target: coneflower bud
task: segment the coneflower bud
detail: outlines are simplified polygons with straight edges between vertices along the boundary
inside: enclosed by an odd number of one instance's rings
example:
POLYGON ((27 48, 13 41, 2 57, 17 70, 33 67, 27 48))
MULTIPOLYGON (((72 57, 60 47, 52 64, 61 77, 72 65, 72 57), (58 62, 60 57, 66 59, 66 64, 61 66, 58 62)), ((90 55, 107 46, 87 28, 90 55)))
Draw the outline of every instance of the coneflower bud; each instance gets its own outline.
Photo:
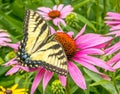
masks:
POLYGON ((74 28, 76 28, 78 20, 77 15, 78 14, 71 12, 73 13, 68 14, 66 18, 65 17, 66 24, 74 28))
POLYGON ((55 94, 65 94, 65 89, 61 84, 59 80, 54 80, 56 81, 52 82, 52 93, 55 94))

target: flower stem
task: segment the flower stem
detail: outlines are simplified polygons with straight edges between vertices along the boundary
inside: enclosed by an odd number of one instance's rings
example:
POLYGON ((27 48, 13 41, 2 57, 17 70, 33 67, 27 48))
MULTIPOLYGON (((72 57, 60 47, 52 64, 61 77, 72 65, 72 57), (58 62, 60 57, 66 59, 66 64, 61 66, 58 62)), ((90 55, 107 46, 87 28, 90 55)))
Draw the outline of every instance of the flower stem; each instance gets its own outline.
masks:
POLYGON ((25 76, 25 83, 24 81, 25 92, 26 94, 28 87, 27 88, 28 85, 28 73, 26 73, 25 76))
POLYGON ((119 14, 120 12, 120 0, 116 0, 116 10, 119 14))
POLYGON ((120 94, 116 84, 115 75, 115 74, 114 72, 112 78, 113 84, 117 93, 118 94, 120 94))
POLYGON ((68 77, 66 78, 67 80, 66 81, 66 85, 65 90, 66 88, 66 94, 70 94, 69 86, 68 81, 68 77))
MULTIPOLYGON (((105 0, 103 0, 104 10, 103 12, 105 13, 103 13, 105 18, 106 15, 107 9, 107 1, 105 0)), ((106 24, 104 22, 104 31, 106 34, 107 29, 106 31, 106 24)), ((103 19, 104 21, 104 18, 103 19)))

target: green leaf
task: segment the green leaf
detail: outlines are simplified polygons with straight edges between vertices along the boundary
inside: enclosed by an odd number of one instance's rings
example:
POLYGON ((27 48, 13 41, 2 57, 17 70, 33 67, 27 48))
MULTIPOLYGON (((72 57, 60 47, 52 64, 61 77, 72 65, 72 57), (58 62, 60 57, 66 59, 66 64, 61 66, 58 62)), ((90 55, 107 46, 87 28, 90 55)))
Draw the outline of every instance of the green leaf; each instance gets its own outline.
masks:
POLYGON ((99 85, 100 85, 104 88, 111 94, 117 94, 117 93, 114 86, 112 85, 110 81, 103 81, 103 78, 102 78, 97 74, 89 70, 84 68, 84 70, 88 76, 96 82, 97 83, 93 84, 93 86, 96 85, 94 86, 99 85))
POLYGON ((10 68, 11 67, 0 66, 0 76, 4 75, 10 68))
POLYGON ((83 6, 89 2, 90 2, 90 0, 86 0, 82 1, 78 0, 79 1, 75 1, 72 5, 74 7, 74 11, 75 10, 83 6))
POLYGON ((79 14, 78 15, 78 19, 81 21, 94 30, 95 33, 96 31, 96 29, 92 23, 87 19, 83 16, 79 14))

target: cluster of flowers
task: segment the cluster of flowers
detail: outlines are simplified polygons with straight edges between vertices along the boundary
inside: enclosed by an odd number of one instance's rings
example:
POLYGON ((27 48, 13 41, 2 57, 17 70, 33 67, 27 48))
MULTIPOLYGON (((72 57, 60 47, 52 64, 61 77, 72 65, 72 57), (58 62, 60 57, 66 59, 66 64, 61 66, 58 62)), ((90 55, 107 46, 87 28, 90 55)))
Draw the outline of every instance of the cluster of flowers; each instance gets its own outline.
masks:
MULTIPOLYGON (((70 14, 73 13, 73 9, 71 5, 63 6, 65 5, 61 4, 59 6, 55 5, 52 9, 45 7, 41 7, 37 9, 37 12, 45 18, 46 20, 51 21, 52 21, 55 26, 59 27, 60 30, 54 30, 54 28, 53 27, 49 27, 51 28, 51 34, 55 34, 63 39, 61 42, 61 43, 66 51, 66 55, 69 56, 68 67, 68 71, 71 77, 76 84, 81 88, 85 90, 86 88, 86 83, 83 74, 74 62, 76 62, 86 68, 98 74, 105 79, 106 79, 110 78, 106 75, 100 72, 96 67, 96 66, 101 68, 105 70, 112 71, 112 73, 116 69, 120 67, 120 56, 119 58, 120 53, 120 52, 119 52, 110 59, 111 60, 105 61, 97 57, 100 56, 106 56, 112 54, 113 54, 120 49, 120 42, 117 43, 113 45, 111 45, 115 38, 119 36, 120 36, 120 14, 115 13, 111 12, 108 12, 106 17, 104 18, 106 19, 105 23, 112 28, 110 28, 110 31, 113 31, 105 35, 90 33, 88 33, 84 34, 86 27, 86 25, 84 25, 82 29, 80 31, 76 36, 74 36, 74 32, 71 31, 66 33, 61 29, 60 25, 66 26, 65 18, 70 14), (112 35, 116 35, 114 37, 110 36, 112 35)), ((24 70, 28 72, 38 71, 36 75, 32 84, 31 90, 31 94, 34 94, 35 91, 42 79, 43 79, 43 89, 45 92, 45 89, 48 83, 52 77, 53 77, 54 73, 47 70, 42 67, 40 67, 36 69, 31 69, 31 71, 28 67, 24 67, 20 65, 17 61, 14 60, 17 58, 13 58, 13 59, 6 63, 5 66, 9 66, 14 64, 14 66, 5 74, 8 75, 13 74, 20 70, 24 70)), ((8 39, 8 34, 4 32, 3 33, 1 29, 0 34, 0 45, 3 46, 9 46, 17 50, 17 49, 19 45, 18 44, 14 44, 14 45, 9 42, 11 42, 9 38, 8 39)), ((58 76, 60 81, 63 86, 66 86, 66 77, 59 75, 58 76)))

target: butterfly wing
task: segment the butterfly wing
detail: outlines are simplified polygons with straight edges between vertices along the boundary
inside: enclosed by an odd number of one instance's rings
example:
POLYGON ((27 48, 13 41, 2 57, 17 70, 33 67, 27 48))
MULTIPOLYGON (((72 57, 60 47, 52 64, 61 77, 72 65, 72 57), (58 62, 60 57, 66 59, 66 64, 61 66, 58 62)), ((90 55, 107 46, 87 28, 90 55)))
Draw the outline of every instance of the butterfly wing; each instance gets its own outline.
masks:
POLYGON ((41 66, 41 65, 45 68, 49 70, 57 73, 63 75, 67 75, 67 58, 61 45, 62 44, 60 44, 56 41, 54 40, 52 40, 50 41, 45 44, 38 50, 29 57, 34 61, 37 61, 32 64, 35 66, 41 66), (38 61, 40 62, 37 62, 38 61))
POLYGON ((18 56, 19 60, 22 64, 23 65, 30 67, 35 67, 42 66, 47 69, 49 70, 65 76, 67 75, 67 58, 63 48, 61 44, 56 40, 55 41, 54 35, 50 35, 49 28, 46 22, 38 13, 33 11, 34 10, 28 10, 26 13, 24 24, 24 37, 23 41, 22 41, 18 51, 18 56))
POLYGON ((24 42, 26 42, 25 50, 26 50, 28 54, 32 54, 37 49, 38 45, 41 45, 46 41, 49 34, 49 30, 48 26, 46 22, 38 13, 33 11, 34 10, 28 10, 26 13, 25 22, 24 20, 24 25, 25 39, 28 40, 24 42))

